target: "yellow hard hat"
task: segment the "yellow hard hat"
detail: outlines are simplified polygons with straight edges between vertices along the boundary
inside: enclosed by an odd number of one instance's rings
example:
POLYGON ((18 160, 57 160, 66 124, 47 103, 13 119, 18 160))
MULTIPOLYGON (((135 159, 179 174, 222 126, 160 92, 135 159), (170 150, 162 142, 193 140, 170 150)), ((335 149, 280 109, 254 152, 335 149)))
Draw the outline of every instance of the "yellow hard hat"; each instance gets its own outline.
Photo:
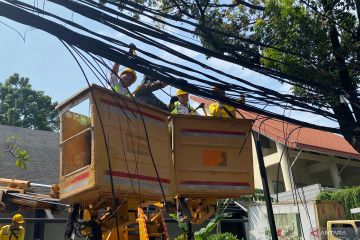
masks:
POLYGON ((123 72, 122 71, 121 75, 127 73, 128 73, 132 74, 136 82, 137 77, 136 73, 133 69, 129 68, 125 68, 123 72))
POLYGON ((25 222, 22 215, 20 214, 15 214, 12 219, 13 222, 17 222, 17 223, 21 224, 25 222))
POLYGON ((177 89, 176 92, 176 96, 178 96, 188 94, 188 92, 186 92, 180 89, 177 89))

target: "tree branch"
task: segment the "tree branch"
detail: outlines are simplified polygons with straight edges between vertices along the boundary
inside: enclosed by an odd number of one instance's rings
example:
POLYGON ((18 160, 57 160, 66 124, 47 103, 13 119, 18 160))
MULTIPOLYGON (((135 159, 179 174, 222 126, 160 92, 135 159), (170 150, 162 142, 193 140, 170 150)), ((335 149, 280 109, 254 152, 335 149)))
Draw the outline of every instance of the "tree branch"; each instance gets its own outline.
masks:
MULTIPOLYGON (((193 16, 185 11, 181 9, 180 5, 178 4, 176 0, 171 0, 171 1, 175 6, 178 10, 179 12, 190 18, 194 19, 194 16, 193 16)), ((187 8, 188 8, 188 5, 182 0, 181 0, 182 4, 187 8)))
POLYGON ((355 0, 355 4, 357 16, 358 22, 356 37, 356 41, 360 41, 360 0, 355 0))
POLYGON ((195 1, 200 13, 200 19, 199 23, 204 26, 205 24, 205 14, 204 10, 203 10, 201 5, 199 1, 197 0, 195 0, 195 1))
POLYGON ((208 6, 213 7, 226 7, 230 8, 237 7, 239 5, 243 5, 249 7, 249 8, 261 11, 264 11, 265 9, 265 7, 252 4, 248 2, 241 0, 235 0, 237 1, 233 4, 211 4, 208 6))

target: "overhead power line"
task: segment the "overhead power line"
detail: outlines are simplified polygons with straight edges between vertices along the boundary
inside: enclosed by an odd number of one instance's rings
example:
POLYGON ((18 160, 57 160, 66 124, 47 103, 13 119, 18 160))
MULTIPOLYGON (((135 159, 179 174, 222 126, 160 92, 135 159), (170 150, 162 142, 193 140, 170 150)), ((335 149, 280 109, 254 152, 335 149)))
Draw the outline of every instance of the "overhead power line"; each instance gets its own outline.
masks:
MULTIPOLYGON (((27 25, 41 29, 61 39, 69 44, 85 51, 132 68, 138 71, 148 75, 154 79, 158 79, 168 84, 185 90, 196 95, 216 100, 257 113, 267 115, 274 118, 287 121, 294 124, 299 124, 306 127, 311 127, 324 130, 340 133, 340 129, 314 125, 290 118, 282 116, 278 114, 260 109, 254 106, 239 104, 236 99, 219 96, 207 89, 200 88, 191 83, 179 80, 180 76, 191 80, 195 82, 201 82, 210 86, 218 85, 219 81, 210 81, 192 76, 168 67, 156 64, 138 56, 128 55, 126 51, 97 39, 83 35, 66 28, 60 24, 54 22, 27 11, 22 7, 12 5, 1 2, 0 15, 1 15, 27 25)), ((266 102, 265 97, 272 99, 274 104, 278 104, 280 107, 284 107, 280 102, 289 103, 296 107, 305 111, 310 111, 331 119, 335 120, 334 116, 331 112, 321 109, 317 109, 308 104, 299 102, 294 96, 281 94, 275 91, 255 85, 245 81, 243 86, 250 85, 254 92, 253 96, 263 96, 257 100, 266 102)), ((232 85, 236 89, 244 91, 246 88, 239 85, 223 84, 230 92, 232 85)), ((108 38, 109 41, 116 42, 110 38, 108 38)), ((352 132, 352 128, 346 131, 352 132)), ((116 44, 120 44, 118 41, 116 44)))

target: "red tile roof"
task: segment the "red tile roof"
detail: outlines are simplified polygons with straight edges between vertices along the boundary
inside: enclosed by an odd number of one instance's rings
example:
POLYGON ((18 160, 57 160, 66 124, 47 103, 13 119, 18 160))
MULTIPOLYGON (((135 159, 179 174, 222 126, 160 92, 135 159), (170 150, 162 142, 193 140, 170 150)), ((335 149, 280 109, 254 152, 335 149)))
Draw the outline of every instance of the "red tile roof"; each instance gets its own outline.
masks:
MULTIPOLYGON (((328 132, 309 128, 302 127, 277 119, 269 119, 264 115, 260 115, 240 109, 238 109, 237 117, 242 118, 242 114, 245 118, 256 120, 253 126, 253 130, 257 131, 275 141, 285 144, 291 148, 308 150, 328 154, 345 157, 357 158, 360 159, 360 155, 342 136, 328 132)), ((191 99, 196 102, 203 102, 207 106, 214 101, 212 101, 200 98, 195 96, 191 96, 191 99)))

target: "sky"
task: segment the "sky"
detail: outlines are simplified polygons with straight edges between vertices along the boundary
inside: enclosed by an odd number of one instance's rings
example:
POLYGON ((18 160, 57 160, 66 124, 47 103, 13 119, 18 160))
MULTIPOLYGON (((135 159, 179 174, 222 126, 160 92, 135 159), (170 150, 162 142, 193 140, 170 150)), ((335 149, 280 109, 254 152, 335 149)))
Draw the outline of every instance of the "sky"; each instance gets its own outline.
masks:
MULTIPOLYGON (((0 83, 6 80, 12 73, 19 73, 21 76, 29 78, 33 89, 43 91, 53 99, 53 101, 61 102, 68 98, 81 89, 87 87, 83 74, 73 58, 70 54, 57 38, 43 31, 25 26, 4 18, 0 16, 0 83), (15 28, 18 32, 14 31, 15 28)), ((241 77, 251 82, 283 92, 289 92, 289 86, 272 81, 266 77, 243 68, 237 65, 225 62, 215 58, 206 59, 206 57, 194 51, 167 43, 166 44, 170 47, 183 53, 197 60, 199 60, 233 75, 241 77)), ((140 48, 144 48, 153 53, 159 53, 161 57, 174 62, 185 64, 184 60, 175 57, 165 52, 160 52, 156 49, 145 45, 107 27, 84 18, 75 13, 69 11, 46 2, 45 9, 55 13, 63 17, 77 22, 98 33, 116 38, 127 43, 133 43, 140 48)), ((332 126, 337 126, 332 123, 317 116, 309 115, 302 113, 291 112, 292 117, 310 122, 316 124, 332 126)), ((169 101, 169 97, 161 91, 157 91, 156 95, 166 103, 169 101)), ((85 69, 87 75, 90 81, 99 84, 95 78, 89 70, 85 69)), ((142 75, 138 73, 138 81, 129 89, 132 90, 142 81, 142 75)), ((167 86, 164 90, 170 94, 175 94, 175 88, 167 86)), ((142 21, 152 24, 151 20, 142 17, 142 21)), ((176 30, 167 28, 171 33, 176 34, 176 30)), ((185 63, 188 67, 197 67, 190 64, 185 63)), ((194 42, 199 41, 195 39, 194 42)))

